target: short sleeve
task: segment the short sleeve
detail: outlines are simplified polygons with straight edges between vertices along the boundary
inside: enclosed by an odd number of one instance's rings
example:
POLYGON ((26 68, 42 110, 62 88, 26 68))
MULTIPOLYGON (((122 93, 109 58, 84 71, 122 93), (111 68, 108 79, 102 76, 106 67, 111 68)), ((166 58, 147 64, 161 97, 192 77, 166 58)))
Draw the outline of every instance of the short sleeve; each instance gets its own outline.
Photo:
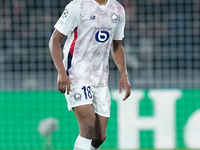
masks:
POLYGON ((56 29, 63 34, 67 36, 70 32, 74 31, 74 30, 78 25, 78 20, 79 18, 78 11, 79 13, 78 8, 78 3, 74 1, 72 1, 72 2, 68 4, 65 8, 65 9, 60 17, 54 27, 56 29))
POLYGON ((119 21, 115 30, 114 39, 115 40, 122 40, 124 38, 124 34, 125 22, 125 11, 123 11, 123 14, 119 21))

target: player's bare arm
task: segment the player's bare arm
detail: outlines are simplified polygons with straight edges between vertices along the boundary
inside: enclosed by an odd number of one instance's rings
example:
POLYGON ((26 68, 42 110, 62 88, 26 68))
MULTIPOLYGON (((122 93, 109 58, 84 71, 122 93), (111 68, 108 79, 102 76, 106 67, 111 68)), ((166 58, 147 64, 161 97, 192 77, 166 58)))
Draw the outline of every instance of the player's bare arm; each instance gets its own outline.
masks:
POLYGON ((52 58, 56 67, 58 72, 57 83, 58 89, 61 93, 65 93, 67 86, 67 93, 68 95, 70 90, 71 91, 69 78, 68 77, 65 70, 62 60, 62 56, 61 43, 65 36, 57 30, 55 29, 51 36, 49 43, 49 46, 52 58))
POLYGON ((131 92, 131 86, 129 80, 127 71, 126 66, 124 51, 122 45, 122 41, 120 40, 114 40, 113 43, 113 48, 112 55, 115 63, 119 70, 121 74, 121 78, 119 84, 119 90, 120 94, 122 93, 122 89, 124 88, 126 89, 126 93, 123 99, 124 101, 130 96, 131 92))

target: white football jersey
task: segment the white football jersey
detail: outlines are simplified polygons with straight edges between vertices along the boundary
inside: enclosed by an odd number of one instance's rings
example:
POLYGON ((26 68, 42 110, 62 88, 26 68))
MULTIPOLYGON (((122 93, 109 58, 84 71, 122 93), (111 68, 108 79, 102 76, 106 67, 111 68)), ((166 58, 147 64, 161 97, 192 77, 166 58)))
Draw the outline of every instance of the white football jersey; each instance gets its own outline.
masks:
POLYGON ((108 84, 109 67, 108 65, 110 49, 112 48, 112 44, 113 40, 121 40, 124 38, 125 12, 123 6, 115 0, 108 0, 106 5, 100 5, 94 0, 72 0, 66 7, 63 13, 55 25, 55 29, 68 37, 66 41, 63 49, 64 57, 63 62, 70 80, 71 84, 82 84, 98 86, 107 86, 108 84))

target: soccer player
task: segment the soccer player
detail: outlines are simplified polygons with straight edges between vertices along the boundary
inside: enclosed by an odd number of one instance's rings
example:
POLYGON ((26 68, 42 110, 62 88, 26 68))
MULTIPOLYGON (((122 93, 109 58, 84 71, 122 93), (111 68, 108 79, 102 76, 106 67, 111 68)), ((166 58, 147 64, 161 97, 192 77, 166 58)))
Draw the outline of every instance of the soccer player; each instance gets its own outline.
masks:
POLYGON ((108 120, 110 116, 110 109, 111 101, 108 86, 108 81, 109 69, 108 62, 110 49, 112 53, 114 61, 121 74, 119 93, 122 93, 122 89, 126 88, 126 93, 123 99, 124 101, 129 97, 131 88, 128 77, 125 61, 124 51, 122 45, 122 39, 124 38, 125 12, 123 7, 115 0, 72 0, 66 7, 63 13, 55 25, 55 29, 50 39, 49 46, 53 60, 58 72, 57 82, 58 88, 61 93, 65 93, 69 110, 73 110, 78 122, 80 133, 76 140, 74 147, 74 150, 97 150, 106 138, 106 128, 108 120), (66 35, 67 37, 63 50, 64 58, 62 62, 61 42, 66 35))

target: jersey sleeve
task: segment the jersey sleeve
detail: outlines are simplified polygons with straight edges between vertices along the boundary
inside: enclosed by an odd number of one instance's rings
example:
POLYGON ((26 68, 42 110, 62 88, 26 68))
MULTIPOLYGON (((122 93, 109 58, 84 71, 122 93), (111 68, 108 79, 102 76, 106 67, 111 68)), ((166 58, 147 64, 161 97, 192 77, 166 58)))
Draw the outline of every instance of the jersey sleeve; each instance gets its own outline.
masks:
POLYGON ((68 4, 65 8, 65 9, 60 17, 54 27, 56 29, 63 34, 67 36, 70 32, 74 31, 74 30, 78 25, 78 16, 79 18, 78 11, 79 13, 78 8, 78 4, 74 1, 72 1, 72 2, 68 4))
POLYGON ((124 38, 124 34, 125 22, 125 11, 123 11, 123 14, 119 21, 115 30, 114 39, 115 40, 122 40, 124 38))

